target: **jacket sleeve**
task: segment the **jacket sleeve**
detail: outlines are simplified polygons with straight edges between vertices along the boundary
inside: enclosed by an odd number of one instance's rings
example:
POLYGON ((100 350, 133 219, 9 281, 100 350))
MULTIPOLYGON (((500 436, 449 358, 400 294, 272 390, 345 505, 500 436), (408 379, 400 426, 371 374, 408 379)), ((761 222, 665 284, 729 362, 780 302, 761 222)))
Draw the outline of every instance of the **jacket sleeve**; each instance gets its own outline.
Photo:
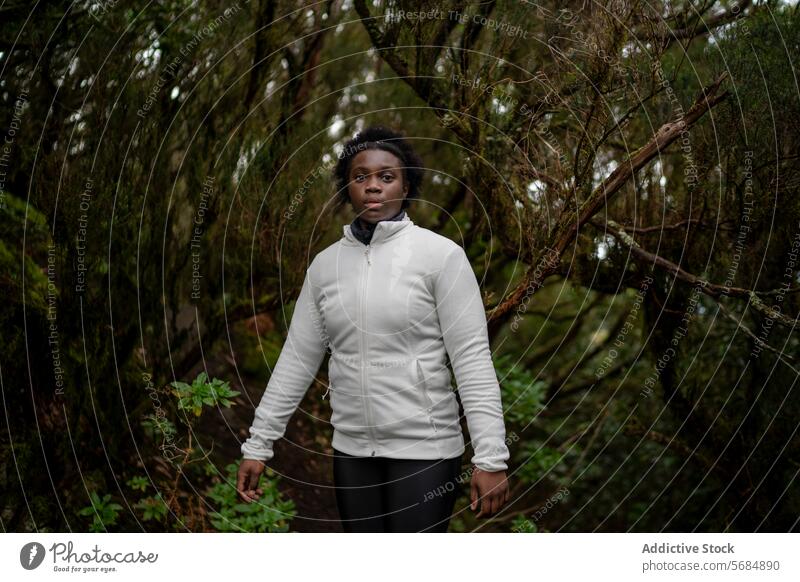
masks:
POLYGON ((506 470, 509 453, 505 440, 505 430, 500 388, 491 357, 485 311, 476 277, 464 250, 456 244, 445 258, 443 265, 435 279, 435 300, 445 346, 452 365, 465 414, 474 452, 472 463, 479 468, 486 471, 506 470))
POLYGON ((242 458, 269 461, 273 456, 273 442, 283 436, 287 423, 303 398, 315 376, 324 357, 327 345, 323 322, 312 293, 309 266, 294 310, 287 337, 255 414, 249 437, 241 446, 242 458))

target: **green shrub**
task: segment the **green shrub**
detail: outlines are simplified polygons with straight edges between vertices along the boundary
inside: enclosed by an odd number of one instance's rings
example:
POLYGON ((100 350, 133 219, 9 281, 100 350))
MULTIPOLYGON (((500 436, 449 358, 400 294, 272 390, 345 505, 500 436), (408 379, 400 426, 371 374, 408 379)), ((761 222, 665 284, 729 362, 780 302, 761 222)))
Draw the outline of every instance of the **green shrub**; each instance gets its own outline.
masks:
POLYGON ((93 520, 89 530, 92 532, 103 532, 107 531, 107 526, 111 526, 116 524, 119 511, 123 509, 121 505, 111 502, 111 494, 107 494, 101 499, 97 493, 92 491, 90 495, 91 505, 83 508, 79 511, 79 515, 84 516, 93 516, 93 520))
POLYGON ((258 485, 265 491, 257 502, 247 503, 241 500, 236 489, 238 463, 231 463, 226 467, 227 477, 214 485, 207 493, 208 498, 218 506, 217 510, 209 513, 210 522, 219 532, 284 532, 288 531, 290 521, 296 514, 294 502, 290 500, 284 500, 277 488, 278 478, 272 478, 273 472, 267 467, 266 480, 263 474, 258 485))
POLYGON ((514 533, 537 533, 539 530, 535 522, 521 515, 513 519, 511 530, 514 533))
POLYGON ((500 380, 503 404, 506 408, 505 415, 505 420, 512 425, 522 427, 528 425, 544 407, 544 401, 547 386, 546 382, 534 380, 534 375, 522 365, 513 363, 516 358, 506 354, 495 358, 495 366, 500 380))
POLYGON ((228 399, 238 396, 240 392, 231 390, 228 382, 216 378, 209 380, 206 372, 201 372, 190 385, 184 382, 176 381, 169 384, 174 388, 173 392, 178 398, 178 409, 183 410, 191 410, 196 417, 201 415, 203 405, 214 406, 221 405, 227 408, 233 403, 228 399))

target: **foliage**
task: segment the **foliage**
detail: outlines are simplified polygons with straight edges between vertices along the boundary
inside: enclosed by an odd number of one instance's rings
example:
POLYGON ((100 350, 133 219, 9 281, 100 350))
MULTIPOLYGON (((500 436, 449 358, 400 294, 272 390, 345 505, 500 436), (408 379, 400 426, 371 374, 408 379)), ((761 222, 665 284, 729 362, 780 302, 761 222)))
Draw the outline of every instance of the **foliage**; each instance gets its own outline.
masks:
POLYGON ((141 512, 142 518, 145 521, 156 520, 163 520, 167 515, 169 509, 160 491, 153 496, 143 498, 134 505, 135 508, 141 512))
POLYGON ((125 483, 133 489, 139 491, 144 492, 150 484, 147 479, 141 476, 134 476, 125 483))
POLYGON ((544 401, 547 386, 544 381, 534 379, 532 371, 521 365, 515 365, 515 358, 509 354, 503 354, 494 360, 501 386, 503 404, 507 409, 505 416, 506 421, 515 427, 522 428, 534 421, 538 415, 544 408, 544 401))
POLYGON ((267 468, 266 477, 262 475, 258 485, 265 491, 258 501, 251 503, 246 503, 241 500, 236 489, 238 463, 232 463, 227 466, 225 479, 218 481, 207 493, 207 497, 217 505, 217 510, 210 512, 209 517, 212 524, 219 532, 288 532, 290 520, 296 515, 294 502, 283 498, 277 487, 278 479, 272 477, 272 470, 267 468))
POLYGON ((516 516, 512 522, 511 527, 512 525, 511 531, 515 533, 535 533, 540 532, 535 522, 528 519, 523 516, 516 516))
POLYGON ((231 390, 228 382, 216 378, 209 380, 206 372, 200 372, 191 385, 184 382, 175 381, 170 384, 174 389, 174 393, 178 398, 178 409, 183 410, 189 410, 196 416, 200 416, 204 405, 230 407, 232 403, 230 399, 240 394, 240 392, 231 390))
POLYGON ((536 483, 545 478, 557 479, 556 470, 565 468, 565 454, 555 449, 541 445, 534 441, 529 441, 524 443, 518 452, 518 462, 520 467, 519 472, 515 475, 522 481, 528 483, 536 483))
POLYGON ((91 516, 93 519, 88 531, 95 532, 106 532, 108 527, 116 524, 119 511, 123 509, 121 505, 111 501, 111 494, 105 494, 101 499, 95 490, 90 493, 91 505, 81 509, 78 513, 82 516, 91 516))

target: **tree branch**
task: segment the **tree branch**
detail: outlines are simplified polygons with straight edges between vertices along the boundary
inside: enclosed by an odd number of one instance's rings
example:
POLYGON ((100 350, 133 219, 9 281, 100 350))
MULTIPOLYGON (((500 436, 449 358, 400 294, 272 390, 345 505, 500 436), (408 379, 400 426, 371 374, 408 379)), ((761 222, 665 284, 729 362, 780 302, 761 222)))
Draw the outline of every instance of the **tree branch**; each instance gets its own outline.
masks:
POLYGON ((500 325, 510 317, 513 310, 527 297, 541 287, 544 279, 556 272, 561 256, 566 248, 576 237, 580 227, 587 223, 594 215, 609 204, 610 200, 635 173, 676 140, 685 131, 700 119, 705 113, 724 100, 728 95, 727 91, 718 94, 719 89, 727 74, 723 73, 709 86, 701 91, 700 95, 686 113, 678 120, 667 122, 658 129, 650 141, 630 156, 626 161, 622 163, 602 182, 579 208, 577 218, 565 213, 554 230, 547 247, 535 250, 533 262, 520 282, 504 302, 497 306, 487 317, 490 328, 500 325))
MULTIPOLYGON (((722 295, 747 298, 752 308, 786 326, 792 327, 796 326, 796 320, 786 316, 772 307, 765 304, 758 296, 758 292, 748 289, 723 285, 712 283, 688 272, 669 260, 645 250, 618 224, 612 220, 608 220, 606 228, 614 237, 630 249, 633 255, 644 263, 656 265, 674 274, 677 278, 694 286, 699 287, 702 292, 716 300, 722 295)), ((603 231, 603 226, 592 223, 597 228, 603 231)))
MULTIPOLYGON (((752 0, 743 0, 729 9, 710 16, 704 20, 701 13, 697 20, 691 25, 675 29, 670 29, 650 35, 646 33, 636 33, 637 41, 644 43, 653 41, 660 42, 664 48, 668 47, 673 41, 689 39, 713 32, 717 28, 739 18, 745 10, 752 4, 752 0)), ((688 21, 688 16, 683 18, 688 21)), ((686 16, 682 14, 677 17, 686 16)), ((696 8, 692 8, 693 13, 696 8)))
POLYGON ((638 420, 632 419, 629 423, 625 425, 623 430, 625 434, 647 439, 662 446, 674 450, 687 458, 697 460, 710 471, 714 469, 726 474, 722 466, 719 465, 698 452, 689 445, 676 437, 672 437, 656 431, 645 428, 638 420))
POLYGON ((416 71, 412 71, 408 64, 397 52, 398 47, 391 43, 376 22, 376 18, 371 15, 365 0, 354 0, 354 6, 373 44, 384 61, 396 72, 398 76, 416 92, 419 97, 429 105, 440 118, 445 126, 452 130, 464 144, 473 144, 473 138, 471 128, 458 117, 451 114, 446 97, 435 85, 432 80, 420 81, 416 71))

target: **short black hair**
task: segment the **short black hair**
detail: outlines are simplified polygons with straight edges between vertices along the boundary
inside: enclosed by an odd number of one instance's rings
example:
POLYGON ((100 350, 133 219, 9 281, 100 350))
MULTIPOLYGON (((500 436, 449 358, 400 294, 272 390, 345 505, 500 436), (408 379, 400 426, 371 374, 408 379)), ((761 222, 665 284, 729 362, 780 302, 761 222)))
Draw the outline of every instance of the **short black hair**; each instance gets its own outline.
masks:
POLYGON ((410 200, 418 198, 420 194, 423 174, 423 162, 421 158, 401 133, 381 125, 374 125, 359 132, 345 144, 334 170, 334 179, 339 206, 344 206, 350 201, 348 187, 349 181, 349 173, 352 159, 360 152, 370 149, 381 149, 391 153, 401 160, 404 179, 404 184, 408 184, 408 192, 400 207, 404 209, 410 205, 410 200))

